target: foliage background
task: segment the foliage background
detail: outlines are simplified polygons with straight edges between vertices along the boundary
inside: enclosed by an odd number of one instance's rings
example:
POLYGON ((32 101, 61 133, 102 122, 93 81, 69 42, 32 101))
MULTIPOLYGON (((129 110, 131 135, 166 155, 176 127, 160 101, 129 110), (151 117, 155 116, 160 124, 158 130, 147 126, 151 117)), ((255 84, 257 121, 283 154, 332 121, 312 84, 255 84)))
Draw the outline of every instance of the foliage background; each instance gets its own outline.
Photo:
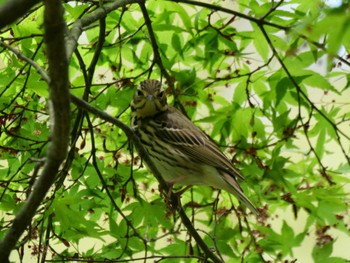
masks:
MULTIPOLYGON (((181 109, 214 139, 241 170, 247 180, 241 186, 259 209, 261 215, 257 218, 241 209, 235 199, 226 193, 203 187, 193 187, 181 197, 181 206, 173 206, 160 195, 157 180, 144 166, 128 142, 130 135, 117 123, 111 123, 75 98, 71 105, 70 128, 68 153, 45 198, 41 200, 29 226, 17 242, 10 259, 15 262, 64 262, 68 261, 111 262, 204 262, 208 259, 219 262, 349 262, 350 256, 344 246, 350 242, 349 187, 349 120, 349 50, 350 46, 349 3, 344 1, 338 6, 328 6, 322 1, 196 1, 155 1, 151 0, 91 1, 64 1, 65 40, 69 69, 69 92, 124 123, 129 124, 129 105, 138 82, 148 78, 161 79, 167 88, 170 102, 181 109), (184 222, 180 209, 184 210, 194 229, 184 222), (203 239, 205 247, 199 243, 194 231, 203 239)), ((5 247, 6 235, 13 227, 15 215, 28 212, 23 205, 35 192, 34 183, 42 174, 42 167, 52 136, 49 125, 55 123, 48 109, 49 88, 46 72, 56 66, 47 60, 49 42, 44 40, 44 10, 50 5, 33 0, 22 16, 13 23, 2 22, 0 49, 0 145, 1 149, 0 176, 0 250, 5 247)), ((14 8, 4 1, 0 17, 10 16, 3 7, 14 8)))

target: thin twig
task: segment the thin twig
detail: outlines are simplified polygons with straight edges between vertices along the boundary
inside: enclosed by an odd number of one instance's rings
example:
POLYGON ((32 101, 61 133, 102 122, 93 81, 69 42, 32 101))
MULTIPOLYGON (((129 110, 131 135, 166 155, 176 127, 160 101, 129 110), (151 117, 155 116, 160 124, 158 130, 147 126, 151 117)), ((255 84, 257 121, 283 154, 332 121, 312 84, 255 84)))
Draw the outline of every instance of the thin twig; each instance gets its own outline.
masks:
POLYGON ((70 59, 72 55, 78 44, 78 40, 83 31, 84 27, 91 24, 95 22, 101 18, 106 16, 109 13, 121 7, 123 7, 129 4, 138 3, 142 0, 119 0, 121 1, 116 1, 108 4, 102 7, 100 7, 81 19, 76 20, 76 21, 73 25, 68 36, 67 43, 67 58, 70 59))
POLYGON ((34 61, 31 59, 25 56, 19 51, 11 46, 0 40, 0 45, 3 46, 9 50, 13 53, 20 59, 25 61, 36 69, 43 79, 48 83, 50 82, 50 79, 46 72, 34 61))

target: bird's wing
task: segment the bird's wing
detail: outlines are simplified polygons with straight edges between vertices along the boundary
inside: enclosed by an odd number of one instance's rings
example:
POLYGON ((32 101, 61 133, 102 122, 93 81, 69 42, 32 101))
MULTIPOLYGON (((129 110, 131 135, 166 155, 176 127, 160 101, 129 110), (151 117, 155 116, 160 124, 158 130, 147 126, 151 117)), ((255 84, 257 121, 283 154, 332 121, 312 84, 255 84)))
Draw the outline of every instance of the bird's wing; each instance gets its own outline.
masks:
POLYGON ((157 135, 165 140, 169 143, 178 148, 189 156, 195 161, 213 166, 220 170, 224 171, 236 178, 244 179, 237 169, 232 164, 226 156, 221 151, 217 145, 209 139, 207 135, 196 126, 180 112, 176 108, 169 107, 167 112, 158 116, 154 120, 158 126, 156 130, 157 135))

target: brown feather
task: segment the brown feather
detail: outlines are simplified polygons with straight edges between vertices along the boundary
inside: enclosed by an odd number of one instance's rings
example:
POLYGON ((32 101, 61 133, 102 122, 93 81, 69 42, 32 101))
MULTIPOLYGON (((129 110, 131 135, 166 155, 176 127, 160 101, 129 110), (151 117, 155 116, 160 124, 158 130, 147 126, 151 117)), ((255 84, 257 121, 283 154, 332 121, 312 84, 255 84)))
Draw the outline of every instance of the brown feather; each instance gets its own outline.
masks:
POLYGON ((167 142, 177 147, 191 156, 193 160, 199 162, 214 166, 218 169, 226 172, 233 176, 245 180, 238 171, 221 151, 217 145, 209 139, 207 135, 196 126, 179 111, 173 107, 169 107, 167 111, 157 115, 153 119, 159 126, 156 131, 157 135, 167 140, 167 142))

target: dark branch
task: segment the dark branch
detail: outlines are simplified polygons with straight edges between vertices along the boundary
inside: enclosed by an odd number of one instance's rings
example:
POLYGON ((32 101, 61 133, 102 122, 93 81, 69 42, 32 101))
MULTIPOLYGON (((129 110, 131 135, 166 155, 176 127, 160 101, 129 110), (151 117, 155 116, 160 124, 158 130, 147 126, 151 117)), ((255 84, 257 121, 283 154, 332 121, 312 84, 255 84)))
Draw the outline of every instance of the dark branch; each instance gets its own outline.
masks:
POLYGON ((20 59, 25 61, 29 64, 34 67, 44 80, 45 80, 48 84, 50 79, 46 72, 35 62, 31 59, 25 56, 20 52, 11 46, 0 40, 0 45, 11 51, 13 53, 20 59))
POLYGON ((257 24, 262 24, 274 27, 283 30, 288 31, 290 28, 286 26, 282 26, 278 24, 273 23, 253 17, 237 11, 208 3, 190 0, 169 0, 172 2, 182 3, 192 5, 204 7, 213 10, 224 12, 253 22, 257 24))
POLYGON ((159 49, 152 26, 152 22, 148 14, 144 1, 140 2, 142 3, 139 3, 148 31, 154 55, 154 61, 159 67, 161 71, 162 75, 164 75, 167 80, 169 85, 173 88, 173 82, 170 77, 163 64, 162 61, 159 51, 159 49))
POLYGON ((69 132, 70 112, 68 82, 68 62, 66 59, 66 52, 64 39, 65 25, 63 17, 63 9, 60 0, 46 0, 45 4, 44 19, 45 37, 47 48, 47 52, 49 67, 49 77, 51 80, 49 86, 49 96, 52 124, 51 131, 51 143, 48 148, 44 167, 41 175, 35 183, 32 191, 24 205, 21 208, 15 218, 11 227, 0 242, 0 262, 9 262, 8 256, 25 230, 30 224, 35 213, 54 181, 60 165, 66 156, 68 146, 69 132))
POLYGON ((8 1, 1 5, 0 8, 0 18, 1 16, 0 23, 0 29, 7 25, 8 25, 14 22, 14 21, 22 16, 29 10, 34 6, 40 2, 42 1, 38 0, 8 0, 8 1))
POLYGON ((104 16, 99 19, 99 34, 97 43, 96 47, 92 60, 88 69, 88 79, 89 85, 88 92, 90 92, 90 88, 92 83, 93 77, 98 60, 102 51, 103 46, 105 41, 106 21, 106 17, 104 16))
MULTIPOLYGON (((343 146, 341 143, 341 140, 340 135, 344 136, 346 139, 350 140, 350 136, 338 128, 336 124, 321 110, 315 105, 297 82, 279 55, 272 42, 268 34, 263 26, 264 25, 259 25, 259 27, 263 34, 265 38, 275 57, 276 57, 284 71, 296 89, 299 97, 301 95, 309 104, 312 110, 315 110, 321 116, 330 124, 334 131, 336 135, 336 139, 338 143, 341 148, 343 153, 345 153, 345 149, 344 151, 343 146)), ((321 161, 316 154, 316 157, 318 161, 322 168, 322 171, 325 172, 325 168, 321 162, 321 161)), ((346 158, 349 164, 350 164, 350 160, 346 154, 345 156, 346 158)), ((300 101, 299 104, 299 117, 300 115, 300 101)), ((331 184, 332 184, 328 179, 326 180, 331 184)), ((301 117, 298 118, 301 119, 301 117)), ((311 150, 313 149, 312 147, 311 150)))
MULTIPOLYGON (((260 27, 264 25, 273 27, 287 32, 293 29, 292 27, 279 25, 280 24, 273 23, 265 20, 267 16, 271 14, 284 2, 283 0, 279 2, 268 11, 265 15, 260 18, 256 18, 234 10, 229 9, 216 5, 211 4, 209 3, 190 0, 167 0, 169 1, 178 3, 182 3, 191 5, 204 7, 213 10, 222 12, 236 16, 247 20, 252 22, 256 24, 260 27)), ((318 48, 323 50, 328 53, 332 53, 327 50, 326 46, 310 39, 305 35, 304 35, 299 32, 294 31, 299 37, 305 39, 309 43, 310 43, 318 48)), ((346 65, 350 66, 350 62, 343 58, 337 54, 333 54, 334 57, 346 65)))
POLYGON ((93 23, 104 17, 109 13, 121 7, 123 7, 129 4, 138 3, 141 1, 139 0, 119 0, 121 1, 116 1, 114 2, 98 8, 94 11, 81 19, 76 20, 69 34, 67 42, 67 56, 68 60, 70 59, 72 54, 76 48, 78 43, 78 40, 80 36, 83 31, 83 27, 84 27, 93 23))

